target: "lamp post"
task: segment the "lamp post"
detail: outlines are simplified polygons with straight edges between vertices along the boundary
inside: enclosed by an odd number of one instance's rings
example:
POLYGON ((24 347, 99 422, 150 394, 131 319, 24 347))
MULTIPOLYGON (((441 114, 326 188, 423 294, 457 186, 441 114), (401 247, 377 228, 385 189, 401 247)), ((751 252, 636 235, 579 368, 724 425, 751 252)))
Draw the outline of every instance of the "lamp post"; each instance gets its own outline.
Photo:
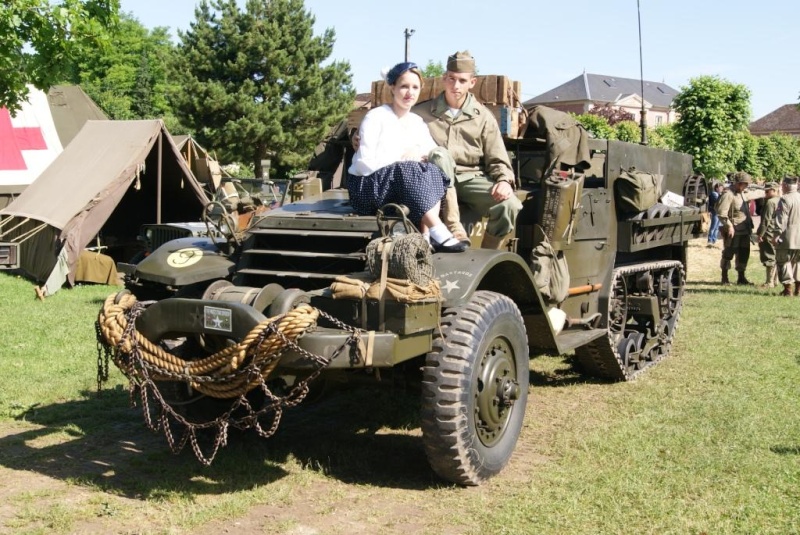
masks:
POLYGON ((404 30, 405 42, 405 57, 404 61, 408 62, 409 58, 409 45, 410 37, 416 32, 414 31, 416 30, 407 28, 404 30))
POLYGON ((646 112, 644 94, 643 64, 642 55, 642 36, 641 27, 640 4, 640 0, 637 0, 637 10, 638 24, 639 44, 640 66, 641 98, 640 129, 641 129, 641 139, 640 143, 643 145, 647 145, 647 131, 646 112))

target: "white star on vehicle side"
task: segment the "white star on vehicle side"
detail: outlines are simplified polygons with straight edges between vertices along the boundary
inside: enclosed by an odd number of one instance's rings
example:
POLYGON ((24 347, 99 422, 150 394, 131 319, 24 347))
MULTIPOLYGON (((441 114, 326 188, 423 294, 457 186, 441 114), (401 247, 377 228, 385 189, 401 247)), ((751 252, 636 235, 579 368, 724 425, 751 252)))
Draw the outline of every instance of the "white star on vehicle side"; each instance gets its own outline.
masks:
POLYGON ((452 281, 448 280, 449 281, 446 281, 442 289, 446 292, 449 293, 451 290, 460 289, 456 281, 452 281))
POLYGON ((220 317, 219 316, 215 316, 212 321, 213 323, 215 328, 221 328, 222 324, 222 321, 220 317))

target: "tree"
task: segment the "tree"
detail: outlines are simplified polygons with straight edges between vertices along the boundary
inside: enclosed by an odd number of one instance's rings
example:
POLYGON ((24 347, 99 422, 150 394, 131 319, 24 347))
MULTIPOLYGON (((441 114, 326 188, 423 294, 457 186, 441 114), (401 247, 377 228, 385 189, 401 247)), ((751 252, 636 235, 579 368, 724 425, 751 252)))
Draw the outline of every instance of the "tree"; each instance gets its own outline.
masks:
POLYGON ((606 119, 597 115, 586 113, 578 115, 571 114, 593 137, 601 139, 616 139, 616 131, 608 123, 606 119))
POLYGON ((172 133, 182 130, 174 116, 166 94, 171 90, 178 90, 170 79, 169 69, 176 47, 171 41, 167 28, 161 27, 149 30, 131 15, 122 14, 115 31, 107 37, 109 47, 82 50, 76 59, 69 82, 81 85, 86 92, 110 118, 121 120, 163 118, 172 133))
POLYGON ((613 128, 615 132, 615 138, 619 140, 634 143, 639 143, 641 140, 641 130, 639 125, 632 120, 622 120, 613 125, 613 128))
POLYGON ((445 72, 445 68, 441 62, 434 63, 433 60, 428 60, 426 66, 421 70, 423 77, 439 77, 443 76, 445 72))
POLYGON ((195 12, 195 20, 186 33, 179 32, 180 42, 174 71, 181 90, 172 94, 176 114, 195 131, 198 140, 221 151, 231 161, 253 162, 256 176, 263 177, 262 160, 271 158, 271 167, 280 175, 304 168, 314 147, 351 108, 355 95, 347 62, 333 61, 323 66, 332 51, 335 35, 332 29, 325 30, 321 36, 313 36, 314 17, 306 11, 302 0, 247 0, 244 12, 240 11, 235 0, 202 0, 195 12))
POLYGON ((768 136, 758 136, 758 158, 763 170, 763 176, 774 180, 778 180, 787 175, 800 175, 800 141, 792 136, 779 133, 773 133, 768 136))
POLYGON ((681 90, 672 103, 680 117, 674 126, 678 150, 691 154, 694 159, 694 169, 708 177, 721 177, 730 171, 735 170, 735 164, 743 154, 742 138, 739 134, 747 129, 751 117, 750 104, 750 91, 743 85, 732 83, 715 76, 703 76, 689 80, 689 85, 681 90))
POLYGON ((740 142, 742 149, 741 156, 735 161, 734 165, 737 170, 745 171, 755 177, 765 177, 764 166, 759 154, 760 143, 758 138, 754 136, 748 131, 739 132, 740 142))
POLYGON ((648 129, 647 133, 648 145, 652 147, 661 148, 671 150, 676 150, 676 145, 674 129, 672 124, 662 124, 648 129))
POLYGON ((623 121, 634 121, 635 117, 632 113, 626 111, 618 107, 613 106, 609 103, 602 106, 596 106, 588 111, 589 114, 604 118, 611 127, 623 121))
POLYGON ((14 112, 28 96, 28 83, 41 90, 46 90, 67 75, 74 57, 85 50, 104 46, 104 40, 108 35, 104 30, 116 24, 120 0, 62 0, 54 5, 48 0, 4 0, 0 5, 0 106, 5 106, 14 112))

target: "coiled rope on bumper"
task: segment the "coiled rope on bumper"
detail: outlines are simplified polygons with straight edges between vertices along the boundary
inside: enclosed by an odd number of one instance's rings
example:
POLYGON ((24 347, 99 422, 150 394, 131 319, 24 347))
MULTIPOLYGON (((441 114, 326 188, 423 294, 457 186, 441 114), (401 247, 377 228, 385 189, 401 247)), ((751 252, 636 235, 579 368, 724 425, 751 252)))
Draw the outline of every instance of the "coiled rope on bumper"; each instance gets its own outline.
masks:
POLYGON ((135 318, 145 308, 132 293, 124 291, 107 297, 98 315, 97 326, 103 343, 114 349, 114 362, 127 377, 138 380, 164 380, 185 381, 196 391, 215 398, 235 398, 262 384, 278 364, 281 352, 305 332, 315 326, 320 312, 310 305, 303 304, 283 315, 268 318, 253 327, 244 339, 211 355, 196 359, 184 358, 170 353, 137 331, 134 324, 135 318), (138 353, 148 369, 141 369, 132 353, 138 353))

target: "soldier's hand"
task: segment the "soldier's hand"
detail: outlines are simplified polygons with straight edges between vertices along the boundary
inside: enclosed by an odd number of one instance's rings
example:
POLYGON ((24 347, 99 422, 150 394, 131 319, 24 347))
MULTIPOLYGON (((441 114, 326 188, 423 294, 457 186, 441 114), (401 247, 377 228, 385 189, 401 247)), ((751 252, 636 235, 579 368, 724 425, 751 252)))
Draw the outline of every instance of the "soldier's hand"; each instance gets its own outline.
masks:
POLYGON ((492 188, 491 193, 493 199, 498 202, 508 199, 513 193, 513 188, 509 182, 505 181, 496 182, 492 188))

